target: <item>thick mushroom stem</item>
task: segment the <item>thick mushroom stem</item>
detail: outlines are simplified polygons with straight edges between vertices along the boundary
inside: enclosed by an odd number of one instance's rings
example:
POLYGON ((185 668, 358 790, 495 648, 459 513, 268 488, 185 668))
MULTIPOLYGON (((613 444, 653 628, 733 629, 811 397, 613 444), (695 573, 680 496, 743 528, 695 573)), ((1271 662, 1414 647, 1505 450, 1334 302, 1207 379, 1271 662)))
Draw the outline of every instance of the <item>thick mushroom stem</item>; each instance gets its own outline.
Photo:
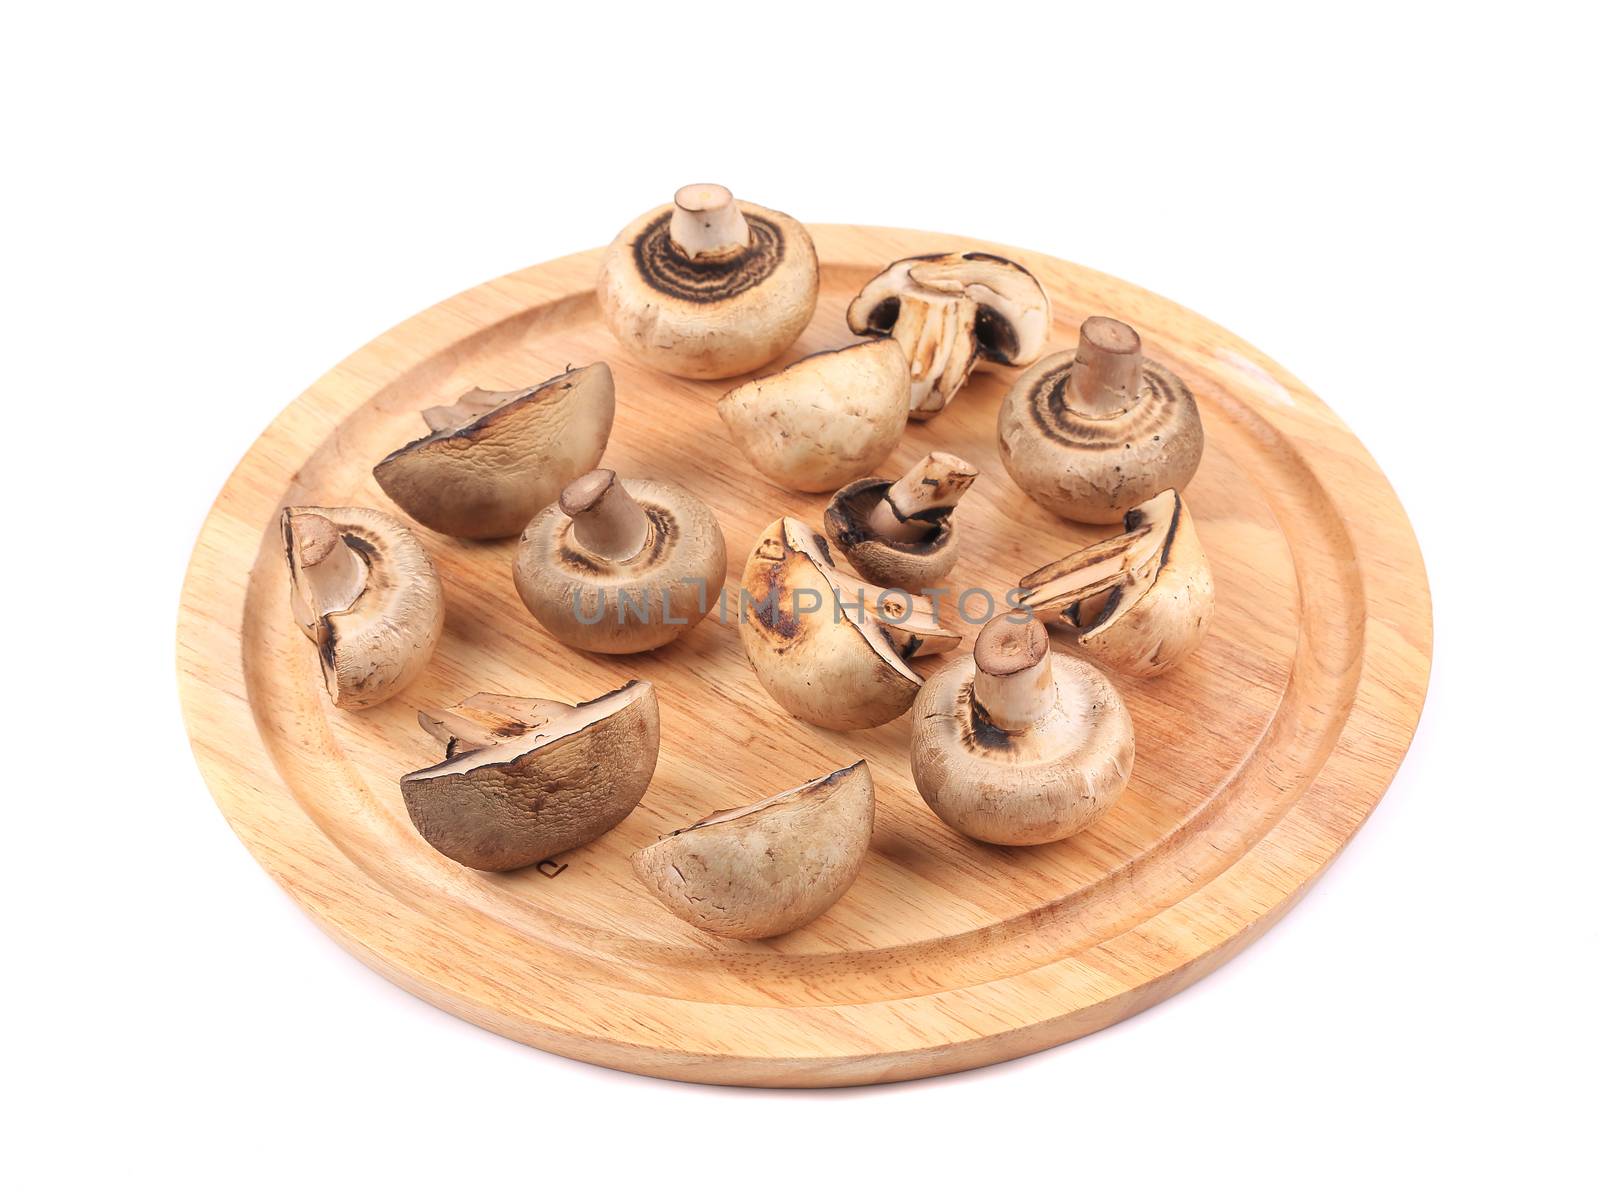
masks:
POLYGON ((867 517, 867 524, 879 538, 902 542, 917 541, 938 527, 938 520, 953 508, 976 478, 977 469, 958 457, 942 452, 933 452, 926 456, 889 488, 867 517))
POLYGON ((293 591, 292 597, 294 617, 303 628, 310 628, 327 615, 349 610, 366 587, 368 568, 367 560, 346 542, 338 527, 322 515, 307 513, 291 514, 285 510, 283 532, 290 563, 293 591))
POLYGON ((974 702, 992 726, 1013 734, 1028 729, 1049 710, 1054 692, 1048 634, 1041 622, 1019 610, 993 617, 980 632, 974 644, 975 675, 973 685, 974 702))
POLYGON ((1111 418, 1126 412, 1136 403, 1140 389, 1142 357, 1140 335, 1130 326, 1114 318, 1095 316, 1087 319, 1080 328, 1080 338, 1069 379, 1074 410, 1092 417, 1111 418))
POLYGON ((977 316, 977 304, 963 293, 947 293, 912 287, 901 294, 892 335, 906 356, 912 378, 910 416, 923 419, 937 412, 964 384, 976 360, 977 345, 974 333, 977 316))
POLYGON ((679 189, 675 195, 669 231, 672 242, 690 258, 723 258, 736 254, 750 245, 749 225, 729 190, 724 186, 713 184, 692 184, 679 189))
POLYGON ((596 469, 573 481, 563 489, 559 501, 560 509, 572 519, 577 539, 586 549, 607 560, 620 561, 630 559, 643 549, 649 537, 650 523, 645 511, 626 491, 613 470, 596 469))

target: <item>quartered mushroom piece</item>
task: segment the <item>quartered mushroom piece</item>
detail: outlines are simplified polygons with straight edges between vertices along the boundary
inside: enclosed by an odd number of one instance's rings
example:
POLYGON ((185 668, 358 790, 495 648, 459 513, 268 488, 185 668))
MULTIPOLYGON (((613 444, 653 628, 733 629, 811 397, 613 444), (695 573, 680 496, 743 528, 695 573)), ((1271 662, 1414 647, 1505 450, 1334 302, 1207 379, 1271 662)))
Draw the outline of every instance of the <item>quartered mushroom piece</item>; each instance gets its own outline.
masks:
POLYGON ((418 721, 445 746, 445 761, 405 775, 399 784, 409 815, 422 837, 443 855, 477 870, 506 871, 528 866, 591 841, 624 820, 641 799, 654 772, 659 749, 659 715, 655 691, 649 682, 631 681, 618 689, 581 704, 480 693, 449 709, 420 712, 418 721))
POLYGON ((517 592, 536 619, 562 643, 586 651, 611 654, 635 653, 663 646, 698 624, 717 602, 726 579, 726 544, 711 508, 672 482, 620 478, 610 469, 596 469, 564 487, 557 504, 546 508, 524 532, 513 568, 517 592))
POLYGON ((1123 532, 1039 569, 1022 579, 1020 604, 1044 619, 1062 624, 1072 634, 1078 648, 1099 662, 1126 675, 1144 678, 1162 674, 1188 656, 1201 643, 1215 609, 1215 591, 1209 564, 1187 507, 1176 490, 1169 490, 1125 514, 1123 532))
POLYGON ((828 537, 861 576, 874 583, 917 592, 946 577, 957 561, 958 547, 952 510, 978 475, 976 468, 954 455, 936 451, 926 456, 897 480, 864 477, 836 492, 823 518, 828 537))
POLYGON ((1119 692, 1099 670, 1077 657, 1052 652, 1044 625, 1020 611, 996 616, 979 633, 972 655, 958 659, 931 676, 918 697, 913 714, 912 771, 920 795, 943 821, 973 839, 1001 845, 1036 845, 1067 838, 1097 820, 1120 798, 1131 773, 1134 756, 1133 724, 1119 692))
POLYGON ((909 709, 923 681, 906 663, 889 627, 859 606, 840 604, 840 584, 824 540, 798 519, 784 517, 768 526, 748 559, 742 577, 740 632, 745 651, 762 686, 786 711, 805 721, 836 731, 881 726, 909 709))
POLYGON ((718 412, 739 447, 761 473, 782 487, 807 492, 826 492, 877 466, 893 451, 907 424, 910 375, 905 359, 890 340, 877 339, 830 351, 820 352, 730 390, 718 401, 718 412))
POLYGON ((651 368, 694 379, 719 379, 754 370, 773 360, 792 344, 810 320, 816 304, 820 271, 812 241, 803 224, 785 214, 738 200, 722 185, 696 184, 679 189, 672 204, 648 211, 619 233, 605 256, 596 291, 602 313, 615 338, 651 368))
POLYGON ((711 934, 738 939, 763 939, 790 932, 814 920, 843 896, 857 876, 868 850, 874 817, 874 788, 864 760, 749 806, 719 811, 638 851, 633 858, 634 872, 654 896, 677 917, 711 934))
POLYGON ((1127 510, 1168 489, 1183 489, 1194 475, 1205 447, 1199 412, 1191 392, 1173 371, 1142 355, 1140 336, 1131 326, 1108 317, 1091 317, 1082 324, 1078 347, 1043 358, 1014 382, 998 412, 998 435, 1002 459, 1015 482, 1037 503, 1061 517, 1092 524, 1116 523, 1127 510))
POLYGON ((520 533, 538 512, 553 501, 564 483, 598 465, 607 444, 615 411, 614 382, 608 365, 598 363, 569 371, 530 388, 505 392, 471 390, 454 404, 426 409, 421 414, 431 433, 391 453, 373 468, 373 475, 389 497, 413 519, 444 534, 473 539, 503 538, 520 533))
POLYGON ((399 521, 379 511, 356 507, 286 507, 280 515, 280 535, 290 575, 291 610, 296 623, 317 648, 324 684, 333 704, 344 709, 360 709, 381 703, 401 691, 423 671, 436 646, 444 625, 443 593, 434 567, 417 537, 399 521))
POLYGON ((857 334, 891 335, 903 351, 911 370, 911 418, 926 419, 938 414, 958 392, 979 360, 1018 366, 1030 364, 1042 353, 1051 323, 1050 300, 1036 279, 1023 266, 1000 256, 976 251, 925 255, 895 261, 867 284, 847 308, 847 323, 857 334))

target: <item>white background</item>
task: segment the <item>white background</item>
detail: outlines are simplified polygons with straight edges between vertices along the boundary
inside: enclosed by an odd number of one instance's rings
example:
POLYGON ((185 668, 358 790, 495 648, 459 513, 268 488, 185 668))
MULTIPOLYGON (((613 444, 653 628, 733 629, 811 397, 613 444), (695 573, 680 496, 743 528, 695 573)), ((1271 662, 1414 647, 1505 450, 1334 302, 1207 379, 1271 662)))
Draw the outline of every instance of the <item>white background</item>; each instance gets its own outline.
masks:
POLYGON ((8 1197, 319 1198, 745 1194, 1116 1198, 1595 1197, 1595 599, 1596 29, 1581 6, 1277 6, 1202 15, 1198 7, 938 5, 372 6, 35 5, 9 12, 0 41, 5 146, 1 338, 7 362, 5 662, 5 1121, 8 1197), (312 379, 374 334, 447 295, 508 270, 605 242, 625 220, 701 177, 805 218, 960 231, 1082 262, 1138 282, 1216 319, 1288 366, 1350 422, 1391 478, 1417 529, 1433 585, 1437 657, 1423 725, 1388 797, 1349 850, 1291 916, 1228 967, 1156 1010, 1078 1043, 1005 1066, 909 1086, 813 1093, 736 1091, 659 1083, 569 1062, 492 1037, 394 990, 325 940, 254 864, 215 810, 190 758, 174 698, 173 627, 183 566, 210 500, 259 430, 312 379))

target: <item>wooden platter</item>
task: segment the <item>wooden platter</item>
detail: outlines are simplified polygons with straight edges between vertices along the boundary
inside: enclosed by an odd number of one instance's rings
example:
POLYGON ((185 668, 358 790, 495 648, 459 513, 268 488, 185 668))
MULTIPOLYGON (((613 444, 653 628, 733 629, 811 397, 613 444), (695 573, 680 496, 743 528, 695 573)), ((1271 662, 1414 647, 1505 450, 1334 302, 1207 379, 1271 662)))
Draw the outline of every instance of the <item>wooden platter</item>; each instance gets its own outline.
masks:
MULTIPOLYGON (((291 623, 273 519, 282 504, 364 505, 394 511, 369 474, 376 460, 424 430, 417 412, 474 387, 512 389, 603 358, 617 376, 618 415, 605 463, 626 475, 676 479, 714 507, 727 534, 733 583, 762 526, 788 512, 820 528, 826 497, 785 493, 756 475, 724 433, 712 403, 728 385, 660 377, 628 358, 602 326, 592 292, 601 252, 582 253, 485 283, 408 320, 335 367, 276 419, 230 477, 201 531, 183 591, 177 639, 181 696, 198 762, 222 810, 255 857, 335 939, 394 983, 474 1023, 545 1050, 638 1073, 703 1082, 811 1086, 900 1080, 988 1064, 1073 1039, 1150 1006, 1215 968, 1281 916, 1353 835, 1391 781, 1418 721, 1431 659, 1431 614, 1424 568, 1405 514, 1381 473, 1351 432, 1295 379, 1242 341, 1181 307, 1125 283, 1039 254, 950 236, 862 227, 814 226, 823 290, 814 322, 782 362, 850 341, 843 310, 860 285, 886 262, 908 254, 975 247, 1016 258, 1040 277, 1056 305, 1052 348, 1072 345, 1085 315, 1109 313, 1138 327, 1148 353, 1176 368, 1198 396, 1209 446, 1187 497, 1215 572, 1219 608, 1207 643, 1167 678, 1120 682, 1135 719, 1139 752, 1128 792, 1107 818, 1068 842, 1024 850, 976 845, 943 826, 918 798, 907 767, 908 719, 866 732, 834 734, 789 719, 756 684, 733 624, 713 617, 663 652, 614 659, 560 647, 525 612, 510 583, 515 540, 474 545, 418 529, 446 584, 447 630, 428 672, 396 700, 356 714, 326 704, 312 647, 291 623), (500 876, 469 871, 435 854, 408 824, 396 780, 437 757, 414 712, 482 690, 580 701, 632 677, 654 681, 661 700, 662 752, 653 784, 635 813, 601 839, 539 867, 500 876), (750 945, 703 935, 666 914, 633 880, 626 858, 638 847, 713 810, 753 801, 865 756, 878 788, 873 850, 854 888, 820 920, 785 937, 750 945)), ((954 450, 984 473, 962 506, 963 560, 950 584, 1002 594, 1025 572, 1092 541, 1096 532, 1050 518, 1015 488, 996 457, 995 413, 1012 371, 977 375, 941 417, 913 426, 880 475, 896 475, 930 449, 954 450)))

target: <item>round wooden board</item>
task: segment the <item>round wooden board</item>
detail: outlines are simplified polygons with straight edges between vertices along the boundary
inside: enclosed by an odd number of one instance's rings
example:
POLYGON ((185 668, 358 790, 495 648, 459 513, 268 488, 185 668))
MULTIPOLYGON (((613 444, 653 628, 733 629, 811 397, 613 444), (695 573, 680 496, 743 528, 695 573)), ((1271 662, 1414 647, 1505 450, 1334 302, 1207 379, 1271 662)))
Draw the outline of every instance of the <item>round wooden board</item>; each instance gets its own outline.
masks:
MULTIPOLYGON (((1181 307, 1127 284, 1046 256, 949 236, 863 227, 817 226, 823 290, 814 321, 783 362, 850 341, 844 306, 881 265, 908 254, 977 247, 1016 258, 1040 277, 1056 305, 1052 348, 1072 345, 1084 316, 1107 312, 1138 327, 1148 353, 1176 368, 1198 396, 1208 449, 1187 497, 1215 572, 1219 609, 1205 645, 1162 680, 1120 683, 1136 722, 1138 753, 1129 790, 1105 819, 1077 837, 1051 846, 1012 850, 971 843, 940 823, 917 796, 907 766, 908 719, 863 733, 829 733, 788 718, 756 684, 733 624, 712 618, 658 654, 606 659, 560 647, 524 611, 510 583, 515 541, 470 545, 418 528, 446 583, 447 629, 430 669, 400 697, 367 713, 341 713, 326 703, 312 647, 291 622, 273 518, 284 503, 391 507, 369 472, 385 453, 424 432, 418 411, 474 387, 516 388, 601 358, 615 371, 619 411, 605 463, 627 475, 676 479, 714 507, 727 535, 733 586, 760 529, 785 512, 820 527, 825 497, 786 493, 759 477, 725 435, 712 402, 730 385, 660 377, 626 356, 601 324, 592 291, 601 252, 577 254, 476 287, 397 326, 332 370, 278 417, 235 470, 203 526, 183 590, 177 643, 182 700, 198 762, 225 815, 258 860, 344 947, 403 988, 476 1024, 546 1050, 640 1073, 702 1082, 813 1086, 911 1079, 1009 1059, 1094 1031, 1167 997, 1223 962, 1280 916, 1348 841, 1380 798, 1405 753, 1422 705, 1431 658, 1431 613, 1424 569, 1405 512, 1351 431, 1297 381, 1245 343, 1181 307), (498 876, 469 871, 433 853, 408 823, 396 780, 438 757, 414 711, 483 690, 580 701, 632 677, 654 681, 661 699, 662 751, 652 786, 634 814, 601 839, 541 868, 498 876), (780 939, 748 944, 706 936, 670 917, 631 878, 630 852, 712 810, 752 801, 864 756, 879 796, 872 851, 854 888, 817 922, 780 939)), ((930 449, 954 450, 983 472, 960 512, 964 557, 950 584, 1004 593, 1023 573, 1105 534, 1052 519, 1021 495, 996 457, 995 412, 1013 371, 976 375, 944 415, 911 428, 880 474, 897 474, 930 449)))

